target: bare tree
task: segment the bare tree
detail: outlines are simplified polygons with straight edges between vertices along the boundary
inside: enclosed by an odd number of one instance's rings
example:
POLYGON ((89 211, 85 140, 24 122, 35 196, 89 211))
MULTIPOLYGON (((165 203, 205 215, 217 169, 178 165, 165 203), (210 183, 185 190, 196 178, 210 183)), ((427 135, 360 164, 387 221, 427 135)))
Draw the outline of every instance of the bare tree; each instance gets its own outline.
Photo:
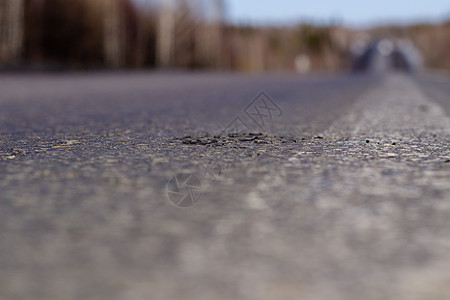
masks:
POLYGON ((16 62, 21 58, 23 42, 24 12, 24 4, 23 0, 0 0, 0 63, 12 63, 16 62))
POLYGON ((163 1, 160 5, 159 19, 157 31, 157 62, 160 67, 168 67, 172 64, 174 43, 175 25, 175 0, 169 0, 167 1, 163 1))
POLYGON ((205 18, 205 23, 198 37, 199 43, 199 48, 198 54, 207 66, 217 68, 223 65, 222 59, 223 53, 222 54, 223 32, 224 10, 224 0, 211 0, 206 3, 204 20, 205 18))
POLYGON ((221 66, 221 49, 223 22, 224 0, 210 0, 206 1, 196 0, 169 0, 167 1, 160 1, 160 5, 157 38, 157 59, 159 67, 168 67, 172 66, 181 67, 192 67, 196 66, 213 67, 217 67, 221 66))
POLYGON ((197 45, 196 44, 196 36, 199 32, 199 22, 194 14, 195 6, 195 2, 187 0, 180 0, 178 3, 175 16, 174 40, 173 59, 173 64, 177 67, 193 67, 197 65, 196 56, 197 45))
POLYGON ((104 27, 104 47, 106 64, 111 67, 121 67, 124 63, 125 51, 124 36, 125 32, 124 27, 124 21, 122 17, 120 6, 121 5, 120 0, 107 0, 103 1, 105 6, 104 27))

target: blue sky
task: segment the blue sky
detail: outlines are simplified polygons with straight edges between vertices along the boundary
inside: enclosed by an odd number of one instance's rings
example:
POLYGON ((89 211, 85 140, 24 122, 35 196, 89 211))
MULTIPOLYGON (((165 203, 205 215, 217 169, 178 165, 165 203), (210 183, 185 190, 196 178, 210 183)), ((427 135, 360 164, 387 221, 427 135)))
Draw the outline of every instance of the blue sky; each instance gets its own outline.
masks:
POLYGON ((384 23, 388 23, 393 21, 399 23, 410 23, 418 20, 435 21, 439 21, 445 18, 450 18, 450 0, 374 0, 372 1, 356 0, 256 0, 226 0, 227 8, 227 18, 234 23, 241 23, 262 24, 266 23, 275 24, 283 24, 301 21, 301 20, 323 22, 329 23, 332 19, 347 25, 358 26, 363 26, 384 23))

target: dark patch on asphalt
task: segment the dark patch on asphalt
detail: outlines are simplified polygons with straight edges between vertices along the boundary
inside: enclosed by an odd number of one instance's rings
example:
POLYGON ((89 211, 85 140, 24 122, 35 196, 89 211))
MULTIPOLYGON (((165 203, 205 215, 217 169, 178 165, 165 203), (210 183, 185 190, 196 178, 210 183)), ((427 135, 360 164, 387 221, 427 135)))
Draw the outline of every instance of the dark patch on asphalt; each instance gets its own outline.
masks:
POLYGON ((178 138, 174 138, 174 140, 180 141, 184 144, 193 145, 203 145, 222 146, 243 143, 267 144, 280 143, 297 143, 297 139, 293 137, 289 136, 275 135, 269 135, 261 133, 230 133, 226 135, 216 135, 212 136, 208 135, 200 136, 186 136, 178 138))

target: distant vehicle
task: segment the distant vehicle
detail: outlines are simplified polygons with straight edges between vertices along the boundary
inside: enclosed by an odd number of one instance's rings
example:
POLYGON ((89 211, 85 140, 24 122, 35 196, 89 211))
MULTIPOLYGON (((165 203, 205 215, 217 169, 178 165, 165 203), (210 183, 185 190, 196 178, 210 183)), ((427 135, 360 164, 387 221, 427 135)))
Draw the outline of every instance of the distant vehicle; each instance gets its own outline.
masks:
POLYGON ((368 72, 376 72, 397 71, 410 72, 417 71, 421 66, 421 55, 410 40, 405 40, 378 39, 380 40, 374 40, 362 47, 360 43, 351 49, 353 49, 353 70, 357 72, 361 71, 368 72))

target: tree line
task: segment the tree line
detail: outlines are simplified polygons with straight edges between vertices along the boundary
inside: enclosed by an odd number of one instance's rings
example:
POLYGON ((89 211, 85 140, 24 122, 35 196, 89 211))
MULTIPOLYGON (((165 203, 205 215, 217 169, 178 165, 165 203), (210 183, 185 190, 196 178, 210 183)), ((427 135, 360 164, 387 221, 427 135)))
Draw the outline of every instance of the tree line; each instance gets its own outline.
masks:
POLYGON ((147 6, 128 0, 0 0, 0 41, 1 45, 0 65, 49 66, 62 66, 72 68, 154 68, 199 68, 260 71, 267 70, 293 68, 295 57, 302 53, 309 53, 313 66, 321 68, 337 68, 341 66, 344 47, 333 35, 333 28, 304 25, 294 28, 271 28, 229 25, 224 22, 224 0, 202 1, 198 0, 150 1, 147 6))
MULTIPOLYGON (((0 65, 61 65, 71 67, 109 67, 113 68, 128 67, 218 67, 222 38, 222 24, 220 19, 209 19, 195 11, 191 1, 174 1, 172 5, 164 4, 142 7, 129 0, 0 0, 0 65)), ((221 1, 212 1, 220 8, 221 1)))
MULTIPOLYGON (((352 30, 336 25, 301 24, 290 26, 238 26, 224 22, 224 0, 175 0, 169 1, 105 0, 0 0, 0 67, 22 67, 105 68, 174 68, 197 69, 201 68, 246 71, 291 70, 307 71, 312 70, 339 70, 349 66, 352 40, 363 34, 371 34, 380 30, 352 30)), ((416 42, 431 66, 439 65, 450 68, 448 49, 449 26, 447 22, 438 29, 429 26, 401 28, 388 28, 388 33, 399 31, 416 42)))

